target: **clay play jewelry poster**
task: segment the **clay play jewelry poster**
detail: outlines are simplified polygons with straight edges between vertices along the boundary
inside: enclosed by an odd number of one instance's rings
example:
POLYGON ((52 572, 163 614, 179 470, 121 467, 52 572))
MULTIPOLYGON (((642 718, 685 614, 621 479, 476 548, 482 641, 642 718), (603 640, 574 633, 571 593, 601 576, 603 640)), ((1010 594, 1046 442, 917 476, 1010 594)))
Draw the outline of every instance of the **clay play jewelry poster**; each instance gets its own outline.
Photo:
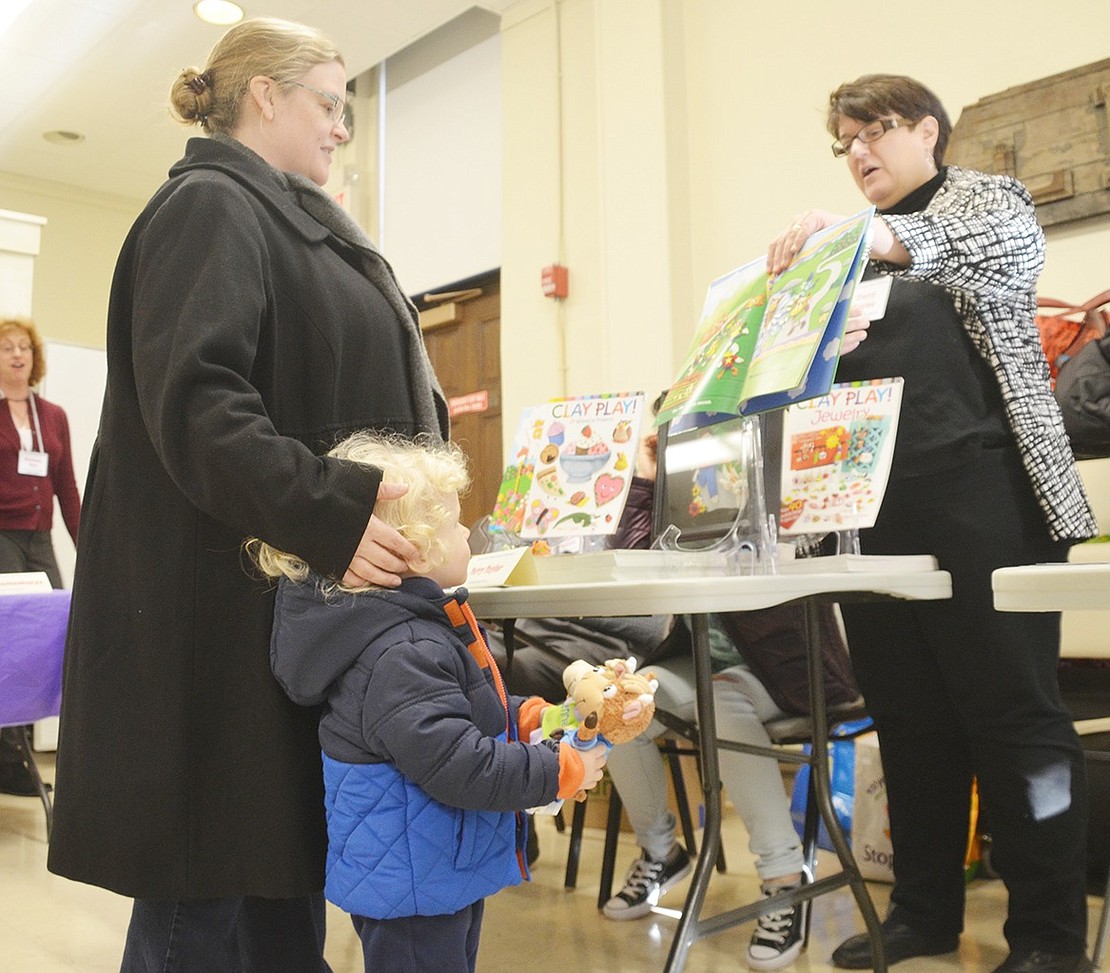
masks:
POLYGON ((901 377, 834 385, 825 395, 792 405, 783 413, 782 494, 779 528, 784 534, 821 533, 874 526, 886 486, 894 449, 903 385, 901 377))

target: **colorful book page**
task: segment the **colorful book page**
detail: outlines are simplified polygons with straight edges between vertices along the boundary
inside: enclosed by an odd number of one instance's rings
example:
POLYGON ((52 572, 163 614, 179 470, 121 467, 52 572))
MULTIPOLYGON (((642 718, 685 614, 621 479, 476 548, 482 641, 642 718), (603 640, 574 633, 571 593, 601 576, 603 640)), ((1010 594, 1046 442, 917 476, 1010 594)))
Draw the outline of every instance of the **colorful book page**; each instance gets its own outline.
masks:
POLYGON ((789 268, 772 280, 765 272, 765 255, 740 267, 710 284, 691 351, 659 414, 658 423, 690 412, 725 412, 750 416, 824 393, 832 384, 851 297, 866 262, 868 231, 874 210, 870 208, 810 237, 789 268))
POLYGON ((535 458, 531 451, 533 432, 530 409, 524 409, 511 447, 509 463, 504 471, 489 524, 490 530, 509 532, 519 534, 523 526, 525 500, 531 487, 535 458))
POLYGON ((824 395, 792 405, 784 411, 782 470, 782 497, 779 520, 780 531, 785 534, 820 533, 873 526, 885 492, 894 449, 903 385, 901 377, 835 385, 824 395))
POLYGON ((631 483, 645 409, 645 395, 639 392, 603 395, 558 400, 528 409, 528 457, 523 463, 532 469, 531 482, 523 502, 523 520, 520 532, 524 538, 555 538, 610 534, 616 532, 631 483))

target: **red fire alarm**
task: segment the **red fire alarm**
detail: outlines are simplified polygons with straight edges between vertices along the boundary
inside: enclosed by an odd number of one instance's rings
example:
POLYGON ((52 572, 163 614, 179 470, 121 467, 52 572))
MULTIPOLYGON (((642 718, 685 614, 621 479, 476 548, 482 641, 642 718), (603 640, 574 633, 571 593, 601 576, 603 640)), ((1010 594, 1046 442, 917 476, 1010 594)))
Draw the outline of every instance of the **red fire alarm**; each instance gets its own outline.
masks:
POLYGON ((541 274, 542 289, 545 296, 560 299, 566 298, 568 294, 568 270, 565 266, 558 264, 553 264, 543 268, 541 274))

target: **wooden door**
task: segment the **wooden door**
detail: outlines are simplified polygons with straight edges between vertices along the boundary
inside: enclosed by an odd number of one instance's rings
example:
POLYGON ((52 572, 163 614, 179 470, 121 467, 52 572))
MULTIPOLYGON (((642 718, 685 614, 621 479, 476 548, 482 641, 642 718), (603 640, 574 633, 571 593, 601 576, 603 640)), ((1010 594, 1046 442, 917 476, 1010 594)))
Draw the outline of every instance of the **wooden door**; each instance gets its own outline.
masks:
POLYGON ((421 309, 421 326, 431 362, 447 397, 452 415, 452 438, 467 453, 472 477, 471 491, 462 500, 462 522, 469 526, 492 511, 503 471, 500 363, 500 295, 499 272, 487 275, 423 295, 416 302, 421 309))

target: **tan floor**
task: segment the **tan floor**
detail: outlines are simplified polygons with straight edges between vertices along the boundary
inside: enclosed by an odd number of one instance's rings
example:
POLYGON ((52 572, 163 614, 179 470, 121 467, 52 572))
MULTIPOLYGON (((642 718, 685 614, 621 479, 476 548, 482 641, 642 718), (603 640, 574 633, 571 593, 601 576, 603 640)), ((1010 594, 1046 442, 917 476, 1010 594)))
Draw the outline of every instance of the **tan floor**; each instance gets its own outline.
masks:
MULTIPOLYGON (((558 969, 584 973, 626 973, 663 969, 676 921, 662 915, 625 923, 606 921, 596 912, 597 876, 603 833, 587 829, 578 888, 568 892, 562 887, 567 838, 557 833, 551 819, 539 819, 541 853, 531 884, 504 891, 488 901, 478 969, 488 971, 558 969)), ((38 800, 0 796, 0 971, 7 973, 117 973, 130 902, 112 894, 55 877, 46 871, 45 820, 38 800)), ((989 973, 1006 955, 1001 929, 1005 898, 1000 882, 977 882, 969 889, 966 931, 959 953, 941 959, 909 961, 897 967, 900 973, 989 973)), ((816 901, 810 947, 791 968, 799 973, 820 973, 832 969, 827 958, 835 944, 862 927, 849 891, 841 890, 816 901)), ((726 875, 715 874, 709 890, 709 905, 727 909, 755 897, 758 885, 746 851, 746 838, 734 814, 727 814, 724 840, 730 868, 726 875)), ((720 973, 745 970, 744 955, 751 928, 744 925, 692 945, 685 973, 720 973)), ((335 909, 329 915, 328 958, 335 973, 363 973, 358 942, 344 916, 335 909)), ((619 865, 622 870, 636 851, 631 835, 623 837, 619 865)), ((685 884, 668 894, 663 905, 681 908, 685 884)), ((888 887, 871 886, 880 915, 885 908, 888 887)), ((1100 898, 1090 899, 1092 938, 1101 904, 1100 898)), ((46 778, 53 777, 48 754, 42 761, 46 778)))

